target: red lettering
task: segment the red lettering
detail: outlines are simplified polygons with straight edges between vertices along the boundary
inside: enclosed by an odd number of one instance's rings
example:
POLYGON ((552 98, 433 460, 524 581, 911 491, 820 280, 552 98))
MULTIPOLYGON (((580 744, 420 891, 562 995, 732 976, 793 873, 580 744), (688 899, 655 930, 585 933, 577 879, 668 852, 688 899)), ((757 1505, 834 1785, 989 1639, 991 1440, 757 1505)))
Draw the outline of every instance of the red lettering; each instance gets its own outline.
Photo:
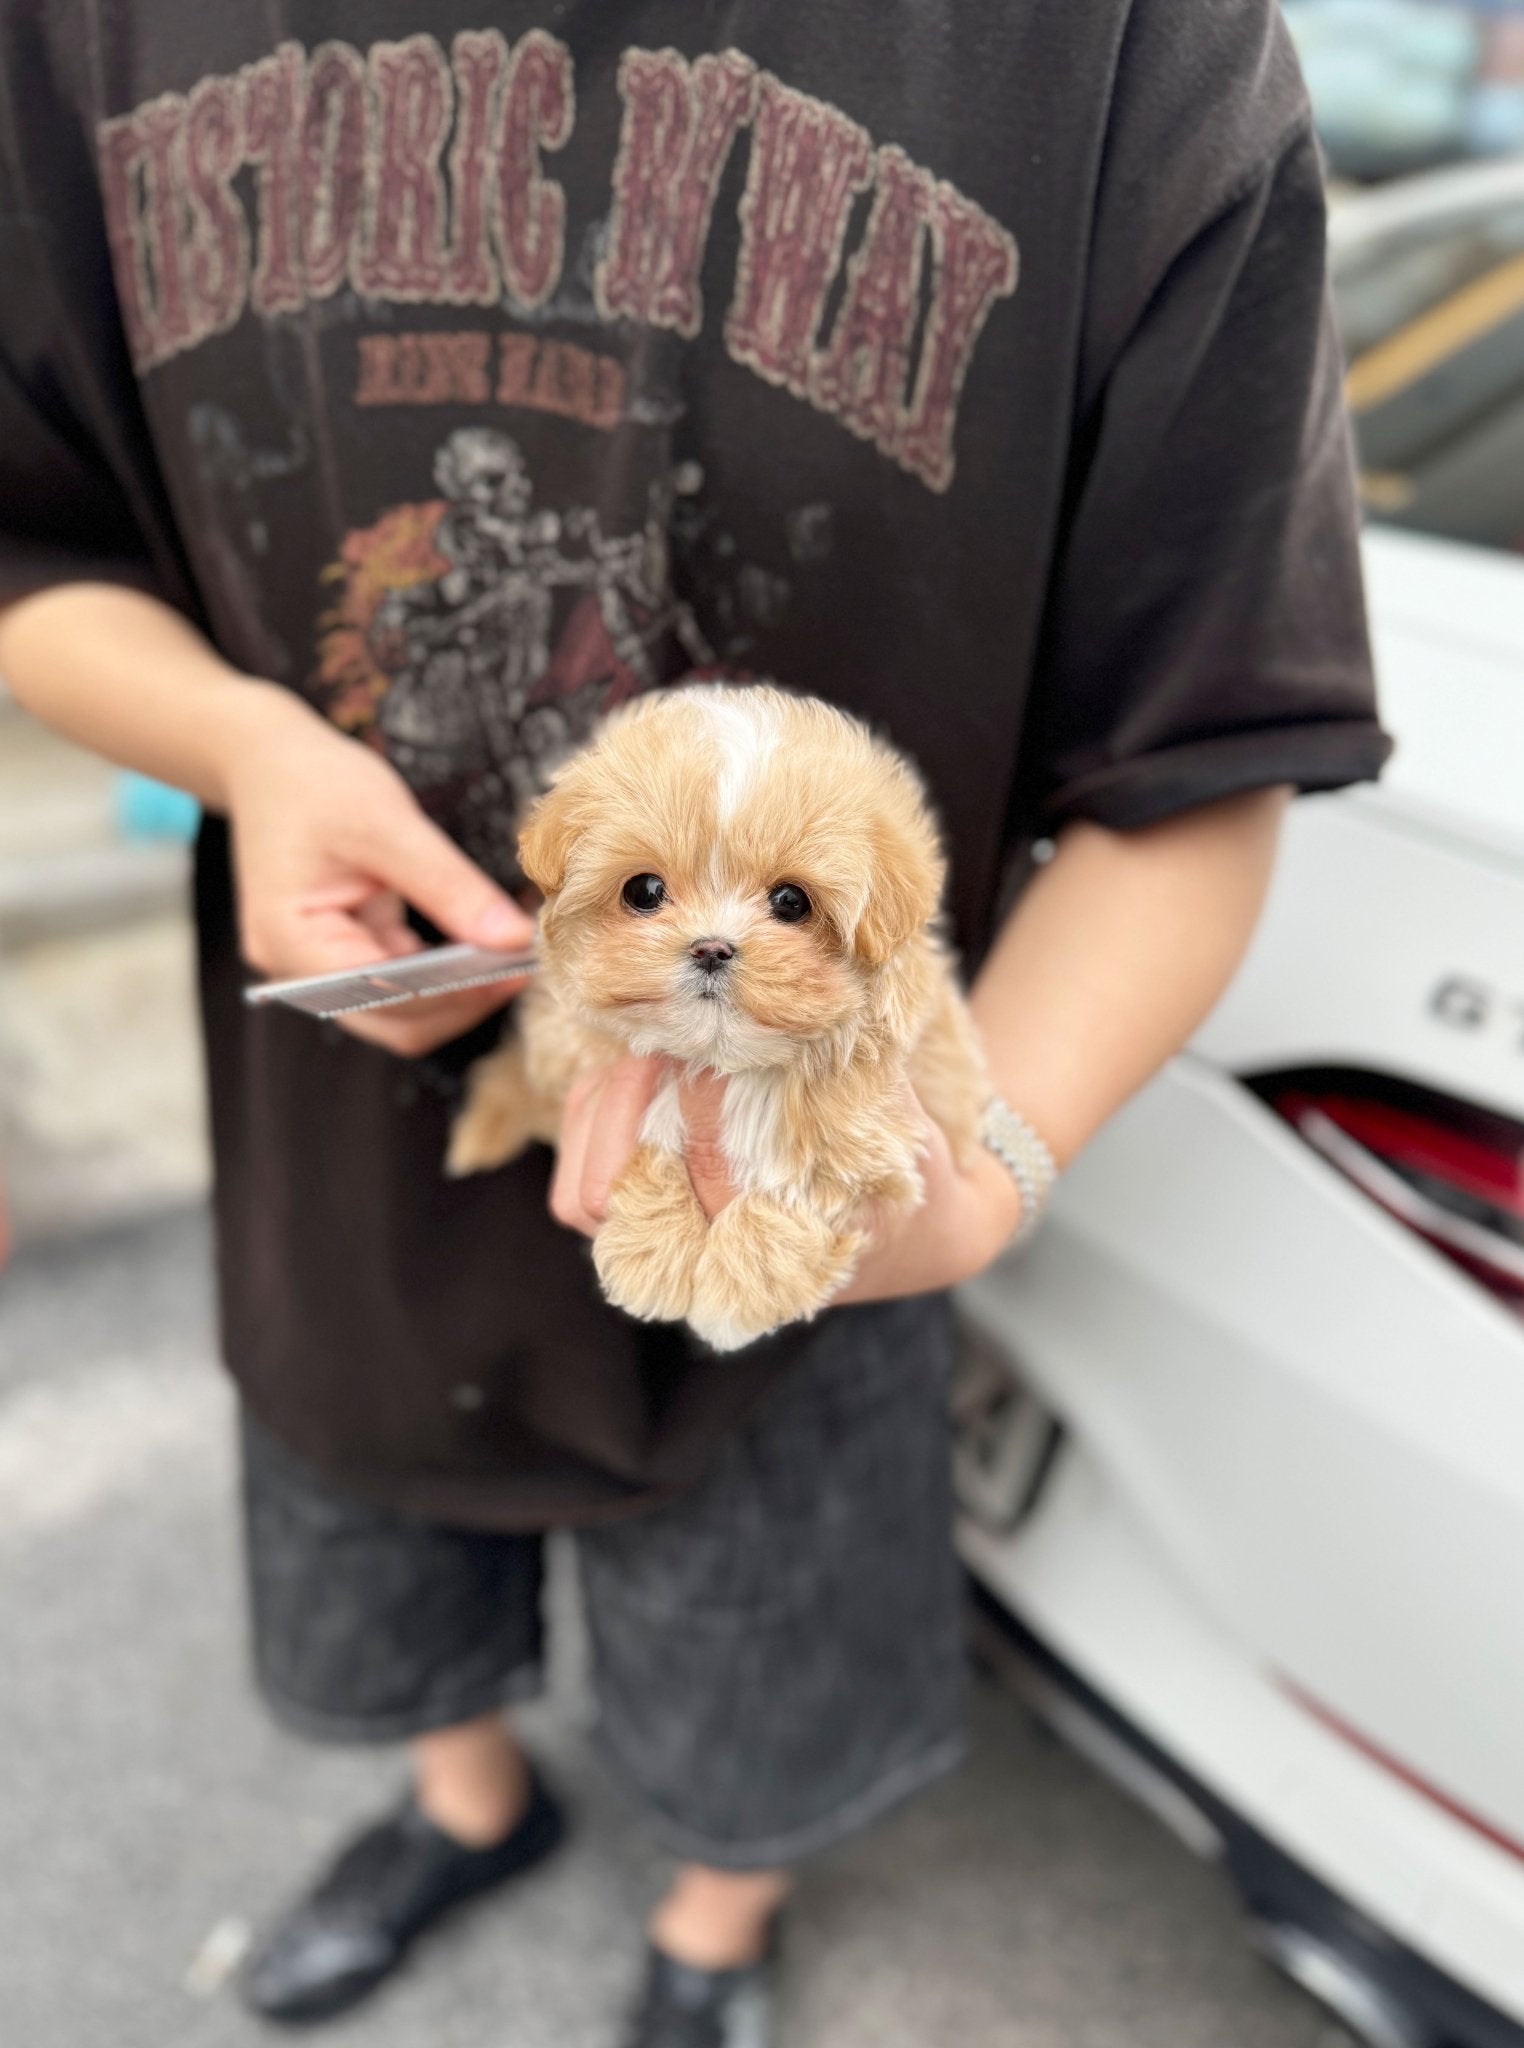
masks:
POLYGON ((889 451, 904 419, 911 350, 916 324, 924 231, 934 180, 895 146, 878 150, 875 197, 861 247, 848 264, 844 297, 827 349, 811 363, 810 398, 854 432, 889 451))
POLYGON ((543 177, 539 152, 560 149, 570 136, 576 112, 571 56, 565 44, 538 29, 526 34, 514 48, 509 78, 504 90, 497 140, 496 232, 504 281, 516 300, 527 308, 545 303, 559 282, 564 260, 565 196, 560 185, 543 177))
MULTIPOLYGON (((447 57, 431 34, 357 48, 331 40, 307 56, 294 40, 232 77, 213 76, 99 125, 99 175, 122 328, 139 371, 234 325, 248 304, 262 317, 296 310, 352 281, 358 291, 396 300, 537 307, 552 299, 565 269, 566 196, 543 162, 570 140, 575 118, 574 76, 566 44, 536 28, 512 46, 493 29, 457 33, 447 57), (255 170, 252 218, 236 181, 245 161, 255 170)), ((974 351, 995 303, 1015 292, 1020 263, 1014 238, 981 207, 828 104, 786 86, 734 49, 686 59, 676 49, 627 49, 617 70, 622 115, 608 226, 592 285, 600 314, 697 337, 704 317, 701 280, 718 188, 742 128, 754 130, 739 214, 740 252, 723 334, 732 358, 829 414, 938 492, 952 483, 957 408, 974 351), (861 240, 841 275, 840 305, 828 335, 821 333, 858 194, 873 189, 861 240)), ((559 340, 475 332, 371 335, 360 339, 357 405, 522 405, 609 428, 625 414, 626 372, 615 358, 559 340)))
POLYGON ((483 331, 467 331, 365 336, 359 340, 360 372, 354 403, 364 406, 408 404, 427 405, 455 403, 479 406, 489 401, 488 362, 491 338, 483 331))
POLYGON ((625 372, 618 360, 575 344, 518 333, 504 333, 499 338, 498 372, 495 397, 498 404, 547 412, 605 429, 613 427, 624 414, 625 372))
POLYGON ((331 295, 348 276, 364 192, 367 109, 363 60, 353 47, 337 40, 322 44, 312 55, 302 117, 299 160, 302 263, 307 296, 314 299, 331 295))
POLYGON ((623 415, 626 384, 624 365, 615 357, 599 353, 595 358, 593 409, 588 423, 609 430, 618 424, 623 415))
POLYGON ((594 358, 589 351, 570 344, 547 342, 541 353, 533 388, 533 398, 544 410, 584 421, 592 415, 594 402, 594 358))
POLYGON ((944 181, 935 183, 929 220, 933 255, 931 307, 922 344, 914 401, 889 453, 936 492, 946 491, 954 475, 953 435, 963 382, 978 336, 995 302, 1015 291, 1019 266, 1015 240, 998 222, 944 181))
POLYGON ((354 399, 356 406, 374 406, 399 402, 395 373, 397 349, 395 337, 383 334, 362 336, 359 340, 360 373, 354 399))
POLYGON ((99 129, 99 164, 105 220, 122 323, 134 366, 141 371, 153 361, 157 352, 157 338, 148 286, 146 245, 139 199, 139 171, 145 154, 142 134, 136 115, 126 115, 103 122, 99 129))
POLYGON ((504 405, 522 405, 527 401, 537 345, 533 337, 519 333, 503 333, 500 338, 498 379, 496 393, 497 403, 504 405))
POLYGON ((608 253, 598 266, 594 287, 605 318, 624 316, 695 338, 703 322, 699 281, 717 187, 739 129, 752 119, 756 104, 756 65, 736 51, 702 56, 690 67, 675 49, 652 52, 632 48, 622 57, 617 80, 625 108, 614 174, 614 201, 608 226, 608 253))
POLYGON ((731 356, 800 397, 808 396, 808 363, 838 262, 853 197, 870 182, 871 148, 867 133, 837 109, 783 85, 766 72, 760 78, 748 179, 740 206, 742 237, 735 292, 724 331, 731 356))
POLYGON ((185 234, 184 177, 185 100, 177 94, 165 94, 138 110, 147 158, 147 225, 157 307, 157 356, 160 360, 185 347, 191 338, 191 318, 186 286, 183 243, 185 234))
POLYGON ((488 367, 490 339, 486 332, 464 331, 429 337, 437 348, 442 365, 442 374, 453 402, 474 405, 487 404, 490 394, 488 367))
POLYGON ((304 55, 301 45, 287 41, 270 57, 245 68, 241 75, 246 158, 260 168, 257 184, 258 253, 250 291, 251 306, 262 316, 300 309, 305 299, 296 262, 300 245, 298 135, 304 55))
POLYGON ((188 97, 185 149, 187 187, 194 223, 190 257, 190 278, 194 308, 192 341, 199 342, 230 327, 242 313, 248 289, 249 237, 244 211, 232 189, 231 179, 243 159, 238 94, 233 79, 213 76, 200 82, 188 97))
POLYGON ((357 266, 356 285, 362 293, 402 300, 437 298, 444 283, 443 227, 445 198, 439 160, 450 119, 452 87, 443 52, 434 37, 418 34, 398 43, 377 43, 370 49, 370 76, 379 114, 379 145, 373 162, 368 227, 357 266))
POLYGON ((509 65, 507 44, 499 31, 465 32, 456 35, 451 49, 457 106, 455 139, 450 158, 453 233, 447 258, 445 296, 458 303, 495 304, 501 287, 489 243, 487 185, 491 163, 489 143, 498 90, 509 65))

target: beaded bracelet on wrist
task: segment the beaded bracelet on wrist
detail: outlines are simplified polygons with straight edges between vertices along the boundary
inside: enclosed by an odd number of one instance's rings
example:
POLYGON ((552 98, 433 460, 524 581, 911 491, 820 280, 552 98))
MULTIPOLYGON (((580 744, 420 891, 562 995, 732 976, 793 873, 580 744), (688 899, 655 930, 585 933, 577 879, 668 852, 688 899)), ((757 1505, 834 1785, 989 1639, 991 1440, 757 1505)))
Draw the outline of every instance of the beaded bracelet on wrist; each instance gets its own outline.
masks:
POLYGON ((1001 1161, 1016 1183, 1021 1197, 1021 1216, 1010 1243, 1019 1244, 1031 1236, 1040 1223, 1057 1176, 1057 1166, 1049 1146, 1031 1124, 997 1095, 986 1105, 979 1133, 984 1145, 1001 1161))

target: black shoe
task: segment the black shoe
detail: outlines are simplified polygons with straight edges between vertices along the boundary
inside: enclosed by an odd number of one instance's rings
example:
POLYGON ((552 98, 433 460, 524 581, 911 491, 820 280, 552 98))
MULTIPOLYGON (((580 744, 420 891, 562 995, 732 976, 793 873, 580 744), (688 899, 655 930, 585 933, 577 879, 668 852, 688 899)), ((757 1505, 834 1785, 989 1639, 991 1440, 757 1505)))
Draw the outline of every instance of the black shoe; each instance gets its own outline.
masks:
POLYGON ((370 1828, 346 1848, 319 1884, 272 1929, 247 1961, 239 1981, 244 2002, 262 2018, 285 2023, 309 2022, 332 2016, 358 2002, 399 1965, 411 1941, 446 1910, 525 1871, 549 1855, 562 1839, 566 1822, 559 1806, 536 1776, 525 1815, 501 1843, 479 1851, 460 1844, 425 1818, 411 1797, 399 1811, 370 1828))
POLYGON ((622 2048, 775 2048, 774 1962, 772 1953, 756 1964, 723 1971, 698 1970, 672 1959, 654 1946, 648 1947, 646 1983, 622 2048))

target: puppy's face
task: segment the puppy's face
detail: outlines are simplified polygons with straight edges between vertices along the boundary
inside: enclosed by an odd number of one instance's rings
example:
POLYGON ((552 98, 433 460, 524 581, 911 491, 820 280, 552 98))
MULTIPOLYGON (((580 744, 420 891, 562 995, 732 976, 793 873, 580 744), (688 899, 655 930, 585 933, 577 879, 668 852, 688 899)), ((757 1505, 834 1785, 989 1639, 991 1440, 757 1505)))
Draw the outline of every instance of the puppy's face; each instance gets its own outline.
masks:
POLYGON ((935 835, 911 772, 853 721, 824 704, 771 689, 698 686, 652 694, 613 720, 534 809, 520 841, 521 864, 547 897, 541 923, 543 966, 564 999, 634 1048, 729 1072, 786 1063, 805 1045, 842 1044, 882 1011, 881 991, 899 953, 935 912, 943 874, 935 835))

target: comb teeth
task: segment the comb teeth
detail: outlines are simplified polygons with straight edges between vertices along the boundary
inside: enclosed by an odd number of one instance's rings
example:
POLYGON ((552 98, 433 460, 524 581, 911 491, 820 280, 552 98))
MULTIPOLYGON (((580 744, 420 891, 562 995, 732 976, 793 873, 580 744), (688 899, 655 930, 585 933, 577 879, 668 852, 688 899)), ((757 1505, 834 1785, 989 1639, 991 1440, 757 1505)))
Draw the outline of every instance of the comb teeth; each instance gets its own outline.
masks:
POLYGON ((244 992, 245 1002, 257 1008, 278 1004, 318 1018, 395 1005, 524 976, 536 970, 536 957, 532 950, 498 951, 460 944, 435 947, 366 967, 299 979, 250 985, 244 992))

